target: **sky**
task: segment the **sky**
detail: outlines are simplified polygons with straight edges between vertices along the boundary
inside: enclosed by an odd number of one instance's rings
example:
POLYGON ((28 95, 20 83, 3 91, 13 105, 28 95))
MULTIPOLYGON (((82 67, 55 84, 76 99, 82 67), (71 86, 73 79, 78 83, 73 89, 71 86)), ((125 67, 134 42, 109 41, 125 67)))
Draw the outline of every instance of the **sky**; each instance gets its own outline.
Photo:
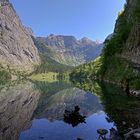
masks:
POLYGON ((79 39, 83 37, 87 37, 93 40, 99 40, 104 41, 104 40, 109 34, 113 32, 116 19, 117 19, 118 13, 118 12, 122 10, 125 3, 125 0, 10 0, 10 1, 13 5, 22 22, 25 26, 31 27, 36 37, 37 36, 48 36, 49 34, 64 35, 72 35, 79 39))

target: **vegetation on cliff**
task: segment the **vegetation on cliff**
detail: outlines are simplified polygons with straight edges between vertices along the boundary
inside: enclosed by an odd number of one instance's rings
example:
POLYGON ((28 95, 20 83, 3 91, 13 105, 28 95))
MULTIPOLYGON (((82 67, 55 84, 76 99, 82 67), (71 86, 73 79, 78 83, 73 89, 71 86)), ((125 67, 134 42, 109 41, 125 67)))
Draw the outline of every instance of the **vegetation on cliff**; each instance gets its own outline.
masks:
MULTIPOLYGON (((84 79, 82 78, 93 79, 101 79, 115 82, 119 83, 124 84, 128 81, 129 81, 131 88, 139 89, 140 87, 140 71, 135 69, 134 66, 135 65, 133 61, 131 61, 131 58, 127 59, 123 57, 123 53, 129 49, 126 43, 131 36, 130 32, 132 32, 133 27, 137 25, 140 21, 140 1, 136 0, 132 2, 128 0, 126 6, 125 4, 124 9, 123 11, 119 13, 115 28, 113 35, 110 39, 106 39, 104 43, 105 45, 101 57, 98 58, 94 61, 88 64, 82 65, 78 67, 70 74, 71 78, 72 79, 77 78, 84 79)), ((131 51, 133 51, 134 47, 131 51)))
POLYGON ((7 81, 11 80, 11 76, 7 70, 5 70, 0 64, 0 85, 2 85, 6 83, 7 81))
POLYGON ((54 72, 58 72, 56 73, 60 72, 64 72, 72 69, 74 68, 71 66, 66 65, 62 64, 61 64, 57 62, 51 58, 43 55, 44 54, 40 54, 41 62, 41 64, 34 69, 36 70, 32 73, 37 73, 35 74, 39 73, 54 72))

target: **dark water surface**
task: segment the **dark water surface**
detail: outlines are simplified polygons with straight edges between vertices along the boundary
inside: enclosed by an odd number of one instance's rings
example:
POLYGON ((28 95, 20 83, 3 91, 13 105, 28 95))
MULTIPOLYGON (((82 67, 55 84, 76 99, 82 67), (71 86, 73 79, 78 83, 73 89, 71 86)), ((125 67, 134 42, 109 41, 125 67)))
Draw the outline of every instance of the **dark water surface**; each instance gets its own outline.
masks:
POLYGON ((97 140, 99 136, 97 133, 97 129, 103 128, 108 130, 108 134, 106 136, 108 139, 110 136, 110 129, 113 128, 117 130, 121 134, 125 133, 128 128, 137 128, 140 124, 140 100, 133 97, 127 97, 122 90, 112 85, 107 85, 96 83, 77 83, 73 85, 69 83, 61 82, 50 83, 46 82, 38 82, 34 83, 27 82, 15 85, 1 88, 0 91, 0 140, 76 140, 80 138, 84 140, 97 140), (79 110, 75 111, 75 106, 78 106, 79 110))

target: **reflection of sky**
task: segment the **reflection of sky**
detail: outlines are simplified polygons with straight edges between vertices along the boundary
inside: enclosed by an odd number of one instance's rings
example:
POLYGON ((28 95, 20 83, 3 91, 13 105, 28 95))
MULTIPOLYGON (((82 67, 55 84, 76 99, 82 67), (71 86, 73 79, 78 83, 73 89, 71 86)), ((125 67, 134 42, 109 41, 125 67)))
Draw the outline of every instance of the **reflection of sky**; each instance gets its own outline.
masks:
POLYGON ((89 117, 86 119, 86 123, 79 124, 78 126, 73 128, 71 125, 67 124, 62 121, 56 121, 52 123, 46 119, 37 119, 32 122, 32 127, 29 129, 21 133, 19 140, 41 140, 39 139, 48 140, 74 140, 79 137, 79 138, 83 138, 85 140, 95 140, 98 138, 97 129, 103 128, 109 130, 112 126, 113 128, 113 123, 108 123, 105 118, 106 118, 106 116, 104 112, 100 112, 99 114, 94 114, 89 117))
MULTIPOLYGON (((98 97, 94 95, 89 92, 86 92, 77 88, 70 88, 63 90, 55 94, 50 97, 49 98, 44 106, 45 106, 43 111, 40 115, 39 118, 46 118, 51 121, 60 120, 62 120, 65 109, 69 110, 69 111, 74 109, 74 107, 78 105, 80 107, 80 111, 81 115, 87 116, 87 117, 102 110, 103 110, 103 106, 100 103, 98 97)), ((38 110, 40 110, 39 107, 38 110)))
POLYGON ((89 93, 91 92, 86 92, 77 88, 70 88, 59 91, 58 93, 51 96, 47 100, 43 113, 39 118, 32 121, 32 127, 29 129, 21 133, 19 140, 41 140, 39 139, 46 140, 76 140, 77 138, 81 138, 85 140, 94 140, 98 139, 97 129, 103 128, 109 130, 112 126, 113 128, 113 123, 111 123, 107 122, 106 118, 106 114, 102 111, 103 109, 102 105, 101 105, 98 97, 93 94, 89 93), (80 113, 85 115, 87 116, 86 121, 86 123, 82 123, 75 127, 74 128, 70 125, 62 121, 63 117, 64 110, 67 109, 64 107, 68 107, 68 109, 74 109, 74 105, 79 105, 80 109, 80 113), (51 118, 54 121, 50 121, 51 118))

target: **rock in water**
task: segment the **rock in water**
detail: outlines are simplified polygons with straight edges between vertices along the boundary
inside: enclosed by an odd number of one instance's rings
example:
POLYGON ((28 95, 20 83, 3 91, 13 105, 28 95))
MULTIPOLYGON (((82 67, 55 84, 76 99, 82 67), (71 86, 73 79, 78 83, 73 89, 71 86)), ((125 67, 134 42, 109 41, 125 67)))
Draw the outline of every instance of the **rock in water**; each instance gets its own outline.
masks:
POLYGON ((0 0, 0 64, 4 65, 2 66, 7 66, 7 65, 17 70, 24 71, 32 71, 34 67, 34 65, 38 65, 40 62, 39 54, 38 53, 37 49, 34 44, 31 36, 32 34, 32 30, 22 25, 21 21, 17 15, 13 7, 9 1, 7 0, 0 0))

